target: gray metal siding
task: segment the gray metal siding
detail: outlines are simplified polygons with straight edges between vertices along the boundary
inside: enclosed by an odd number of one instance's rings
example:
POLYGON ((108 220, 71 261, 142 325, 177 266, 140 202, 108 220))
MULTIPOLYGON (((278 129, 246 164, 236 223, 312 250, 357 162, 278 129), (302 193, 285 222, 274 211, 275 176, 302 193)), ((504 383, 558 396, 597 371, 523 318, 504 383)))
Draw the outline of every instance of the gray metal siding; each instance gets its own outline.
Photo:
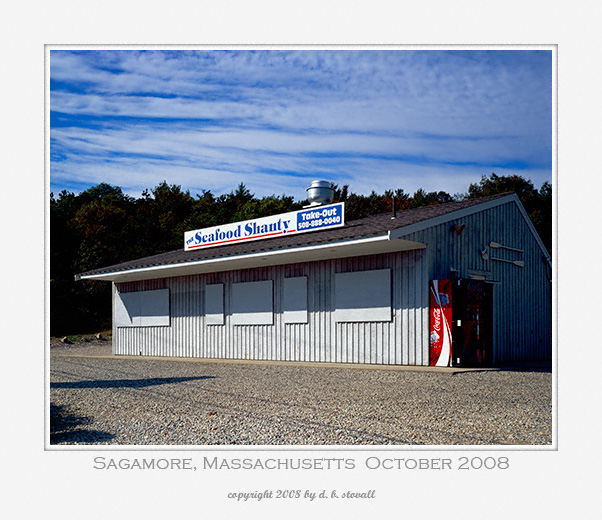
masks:
POLYGON ((149 355, 185 357, 391 364, 428 364, 428 275, 425 249, 407 252, 393 253, 218 273, 116 284, 118 290, 124 292, 164 288, 170 288, 171 327, 134 327, 114 329, 114 353, 126 355, 149 355), (335 273, 360 271, 391 268, 392 316, 391 322, 336 323, 333 318, 335 273), (272 280, 274 285, 274 325, 232 325, 231 320, 231 289, 233 283, 272 280), (284 323, 282 316, 282 291, 284 277, 306 276, 308 281, 308 323, 284 323), (216 283, 224 283, 225 325, 205 325, 203 297, 205 285, 216 283))
POLYGON ((470 270, 490 272, 492 280, 500 282, 494 285, 493 307, 494 335, 493 341, 494 363, 534 360, 546 360, 551 358, 551 299, 550 266, 544 261, 543 254, 516 204, 511 202, 408 235, 404 238, 425 242, 430 252, 428 272, 430 279, 446 279, 450 277, 450 268, 459 269, 459 277, 468 278, 470 270), (489 256, 526 262, 523 268, 507 263, 483 259, 481 253, 492 241, 524 251, 523 254, 505 250, 489 250, 489 256), (467 226, 459 237, 451 228, 454 224, 467 226))

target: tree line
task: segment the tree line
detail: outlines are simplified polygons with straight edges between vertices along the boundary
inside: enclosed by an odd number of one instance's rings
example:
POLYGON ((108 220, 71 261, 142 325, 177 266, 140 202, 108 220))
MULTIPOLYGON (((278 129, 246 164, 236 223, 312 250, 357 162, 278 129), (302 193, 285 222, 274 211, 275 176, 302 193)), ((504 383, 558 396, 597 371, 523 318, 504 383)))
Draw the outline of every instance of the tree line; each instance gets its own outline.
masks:
MULTIPOLYGON (((216 195, 207 189, 195 197, 177 185, 170 185, 164 181, 151 190, 145 190, 139 198, 128 196, 118 187, 102 183, 76 195, 65 190, 57 196, 50 194, 50 336, 95 332, 111 328, 111 288, 108 282, 75 282, 74 274, 183 247, 183 232, 302 209, 305 202, 286 195, 256 198, 243 183, 228 194, 216 195)), ((466 193, 451 195, 443 191, 429 192, 419 188, 412 196, 399 189, 365 195, 350 192, 349 186, 332 185, 336 202, 345 202, 345 220, 349 221, 368 216, 392 211, 394 197, 397 211, 429 205, 481 197, 511 191, 518 195, 547 249, 552 250, 552 187, 546 181, 538 191, 530 181, 516 175, 500 177, 494 173, 471 185, 466 193)))

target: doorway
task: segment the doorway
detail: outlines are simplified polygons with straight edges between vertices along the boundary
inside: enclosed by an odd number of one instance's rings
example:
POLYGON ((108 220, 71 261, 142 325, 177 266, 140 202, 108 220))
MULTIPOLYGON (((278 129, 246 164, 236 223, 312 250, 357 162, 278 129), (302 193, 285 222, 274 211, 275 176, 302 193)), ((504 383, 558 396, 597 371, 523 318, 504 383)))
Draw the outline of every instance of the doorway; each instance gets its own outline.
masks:
POLYGON ((493 360, 492 343, 492 300, 493 286, 480 280, 462 279, 453 282, 454 286, 452 293, 452 366, 476 367, 483 366, 490 366, 493 360))

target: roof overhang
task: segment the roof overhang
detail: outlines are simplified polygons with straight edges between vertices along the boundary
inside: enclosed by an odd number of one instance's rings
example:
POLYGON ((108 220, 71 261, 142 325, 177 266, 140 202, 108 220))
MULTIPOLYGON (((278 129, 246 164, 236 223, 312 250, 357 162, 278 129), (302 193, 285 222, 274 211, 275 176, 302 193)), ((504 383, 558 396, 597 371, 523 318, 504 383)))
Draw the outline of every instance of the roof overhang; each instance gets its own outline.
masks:
POLYGON ((387 253, 427 248, 425 243, 391 237, 387 234, 372 237, 319 244, 301 246, 229 256, 196 260, 164 265, 159 265, 85 275, 80 275, 78 279, 83 280, 97 280, 117 282, 122 282, 190 275, 215 272, 219 272, 296 263, 387 253))

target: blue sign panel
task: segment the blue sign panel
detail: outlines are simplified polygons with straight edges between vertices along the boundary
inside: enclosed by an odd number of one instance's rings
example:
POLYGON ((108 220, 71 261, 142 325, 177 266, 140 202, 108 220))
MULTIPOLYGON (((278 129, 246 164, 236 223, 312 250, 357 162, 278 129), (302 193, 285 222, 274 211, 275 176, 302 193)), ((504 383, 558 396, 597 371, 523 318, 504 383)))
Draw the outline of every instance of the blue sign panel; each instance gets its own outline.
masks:
POLYGON ((339 226, 344 224, 343 203, 339 203, 307 210, 299 211, 297 214, 297 232, 307 231, 339 226))

